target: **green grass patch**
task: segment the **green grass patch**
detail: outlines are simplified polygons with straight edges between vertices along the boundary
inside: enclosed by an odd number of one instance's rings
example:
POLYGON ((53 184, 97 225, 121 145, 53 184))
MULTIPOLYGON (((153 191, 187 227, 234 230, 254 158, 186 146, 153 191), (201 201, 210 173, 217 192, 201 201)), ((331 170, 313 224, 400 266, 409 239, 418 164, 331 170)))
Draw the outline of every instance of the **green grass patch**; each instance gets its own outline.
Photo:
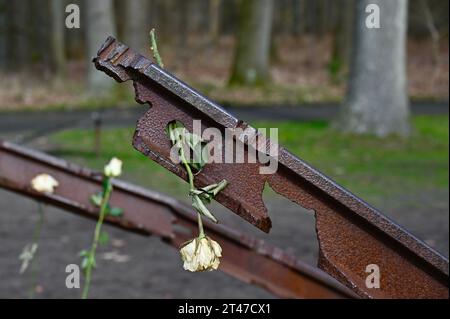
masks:
MULTIPOLYGON (((413 133, 409 138, 394 137, 382 138, 342 134, 332 129, 328 123, 323 121, 305 122, 288 122, 260 121, 251 123, 254 127, 266 128, 275 127, 279 128, 279 140, 280 144, 354 193, 370 201, 379 200, 382 196, 419 192, 423 190, 448 189, 449 145, 449 127, 448 116, 417 116, 412 119, 413 133)), ((88 130, 71 130, 58 133, 50 137, 50 141, 56 145, 55 154, 87 166, 100 170, 113 155, 124 160, 125 178, 147 187, 174 195, 187 194, 185 182, 134 150, 131 145, 134 128, 105 129, 102 136, 102 155, 97 159, 93 151, 94 137, 93 132, 88 130)))

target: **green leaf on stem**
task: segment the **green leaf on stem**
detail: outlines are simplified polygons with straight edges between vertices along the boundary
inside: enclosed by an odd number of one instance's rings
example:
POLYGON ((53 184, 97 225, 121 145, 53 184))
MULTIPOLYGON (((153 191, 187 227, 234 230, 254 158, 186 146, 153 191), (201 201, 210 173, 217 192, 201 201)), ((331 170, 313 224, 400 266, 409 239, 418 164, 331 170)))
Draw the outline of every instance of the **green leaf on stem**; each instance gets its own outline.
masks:
POLYGON ((191 195, 192 194, 199 196, 203 201, 204 202, 208 204, 211 203, 212 199, 214 199, 217 194, 225 188, 228 184, 227 180, 223 180, 218 184, 213 184, 199 189, 195 189, 191 191, 191 195))
POLYGON ((85 270, 89 267, 96 267, 95 255, 94 257, 92 253, 93 252, 86 250, 82 250, 79 254, 82 258, 81 267, 84 271, 85 270))
POLYGON ((81 269, 85 270, 86 269, 88 268, 89 263, 89 259, 88 257, 84 257, 82 260, 81 265, 81 269))
POLYGON ((107 232, 103 231, 102 230, 99 236, 99 243, 100 245, 104 245, 108 244, 109 240, 109 236, 107 232))
POLYGON ((179 148, 178 152, 183 163, 186 167, 191 187, 189 195, 192 197, 192 205, 200 214, 209 218, 216 223, 218 222, 214 215, 207 209, 206 204, 209 204, 216 195, 228 185, 227 181, 223 179, 220 183, 207 186, 197 190, 193 185, 194 175, 191 171, 191 168, 197 171, 197 175, 208 162, 208 153, 207 144, 203 141, 201 137, 191 133, 178 121, 173 121, 167 125, 166 131, 173 145, 179 148), (192 152, 192 157, 190 152, 187 154, 186 148, 188 147, 192 152))
POLYGON ((108 214, 114 217, 121 217, 123 214, 124 210, 121 208, 115 207, 111 207, 109 210, 108 214))
POLYGON ((101 204, 103 197, 103 192, 100 192, 91 196, 91 200, 92 204, 93 204, 98 207, 102 206, 101 205, 101 204))
POLYGON ((211 219, 214 223, 218 223, 218 221, 212 213, 208 210, 203 201, 198 195, 192 195, 192 205, 198 212, 207 217, 211 219))
POLYGON ((189 163, 195 170, 200 171, 208 162, 207 145, 200 137, 195 134, 190 133, 186 130, 185 136, 186 142, 189 147, 192 151, 192 158, 189 163))

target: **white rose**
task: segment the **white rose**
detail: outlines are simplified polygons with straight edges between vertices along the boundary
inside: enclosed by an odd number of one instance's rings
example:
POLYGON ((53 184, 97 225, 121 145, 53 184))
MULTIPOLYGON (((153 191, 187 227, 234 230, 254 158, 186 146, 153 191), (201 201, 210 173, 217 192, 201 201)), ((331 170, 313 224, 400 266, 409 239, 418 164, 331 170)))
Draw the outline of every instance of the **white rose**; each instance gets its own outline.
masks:
POLYGON ((112 158, 110 162, 105 166, 104 170, 104 174, 109 177, 117 177, 121 175, 122 171, 122 166, 123 162, 120 160, 114 157, 115 158, 112 158))
POLYGON ((31 184, 32 188, 38 192, 45 193, 53 193, 55 187, 59 186, 59 184, 57 180, 51 176, 47 174, 40 174, 35 177, 31 182, 31 184))
POLYGON ((216 270, 220 263, 220 259, 222 250, 219 244, 213 240, 208 237, 204 237, 202 238, 196 238, 189 242, 184 245, 180 250, 181 255, 184 262, 184 269, 192 272, 207 271, 216 270))

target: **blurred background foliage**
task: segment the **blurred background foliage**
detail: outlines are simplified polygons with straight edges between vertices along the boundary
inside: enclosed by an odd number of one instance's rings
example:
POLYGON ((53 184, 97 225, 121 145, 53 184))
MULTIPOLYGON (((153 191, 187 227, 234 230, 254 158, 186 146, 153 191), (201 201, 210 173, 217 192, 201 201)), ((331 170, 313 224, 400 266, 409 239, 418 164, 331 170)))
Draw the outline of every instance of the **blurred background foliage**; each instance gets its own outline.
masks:
MULTIPOLYGON (((14 1, 0 0, 0 109, 91 108, 133 104, 129 90, 120 91, 106 97, 100 94, 104 86, 117 88, 112 81, 89 81, 89 74, 97 73, 89 61, 107 35, 113 35, 136 50, 149 55, 148 33, 151 28, 156 28, 163 58, 167 69, 219 102, 249 105, 259 104, 268 105, 282 104, 295 105, 310 102, 342 102, 346 89, 351 55, 355 0, 243 0, 134 0, 130 1, 110 0, 89 1, 43 0, 28 0, 14 1), (70 2, 80 7, 81 19, 79 30, 64 28, 65 8, 70 2), (249 28, 250 20, 257 26, 256 31, 249 28)), ((408 7, 407 23, 408 27, 407 56, 408 94, 414 99, 448 100, 448 0, 410 0, 408 7)), ((384 33, 393 33, 387 29, 384 33)))

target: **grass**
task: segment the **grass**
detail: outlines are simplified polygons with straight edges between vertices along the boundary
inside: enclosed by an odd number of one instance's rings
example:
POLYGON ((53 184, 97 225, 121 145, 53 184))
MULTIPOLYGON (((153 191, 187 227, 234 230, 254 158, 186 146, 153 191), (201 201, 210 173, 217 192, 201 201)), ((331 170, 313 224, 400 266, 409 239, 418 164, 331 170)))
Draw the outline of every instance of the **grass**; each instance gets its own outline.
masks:
MULTIPOLYGON (((376 201, 388 195, 403 194, 439 189, 448 189, 449 149, 449 116, 415 116, 412 121, 414 131, 410 138, 392 137, 382 139, 369 136, 358 136, 341 134, 331 129, 329 123, 323 121, 305 122, 287 122, 260 121, 251 123, 255 127, 278 127, 280 144, 351 191, 369 201, 376 201)), ((131 143, 134 128, 126 128, 105 130, 102 136, 102 157, 96 158, 93 152, 93 132, 86 130, 73 130, 61 132, 50 137, 50 142, 56 144, 55 153, 67 159, 99 170, 113 156, 117 156, 125 161, 125 178, 139 184, 177 196, 187 194, 187 185, 177 177, 133 149, 131 143)))

